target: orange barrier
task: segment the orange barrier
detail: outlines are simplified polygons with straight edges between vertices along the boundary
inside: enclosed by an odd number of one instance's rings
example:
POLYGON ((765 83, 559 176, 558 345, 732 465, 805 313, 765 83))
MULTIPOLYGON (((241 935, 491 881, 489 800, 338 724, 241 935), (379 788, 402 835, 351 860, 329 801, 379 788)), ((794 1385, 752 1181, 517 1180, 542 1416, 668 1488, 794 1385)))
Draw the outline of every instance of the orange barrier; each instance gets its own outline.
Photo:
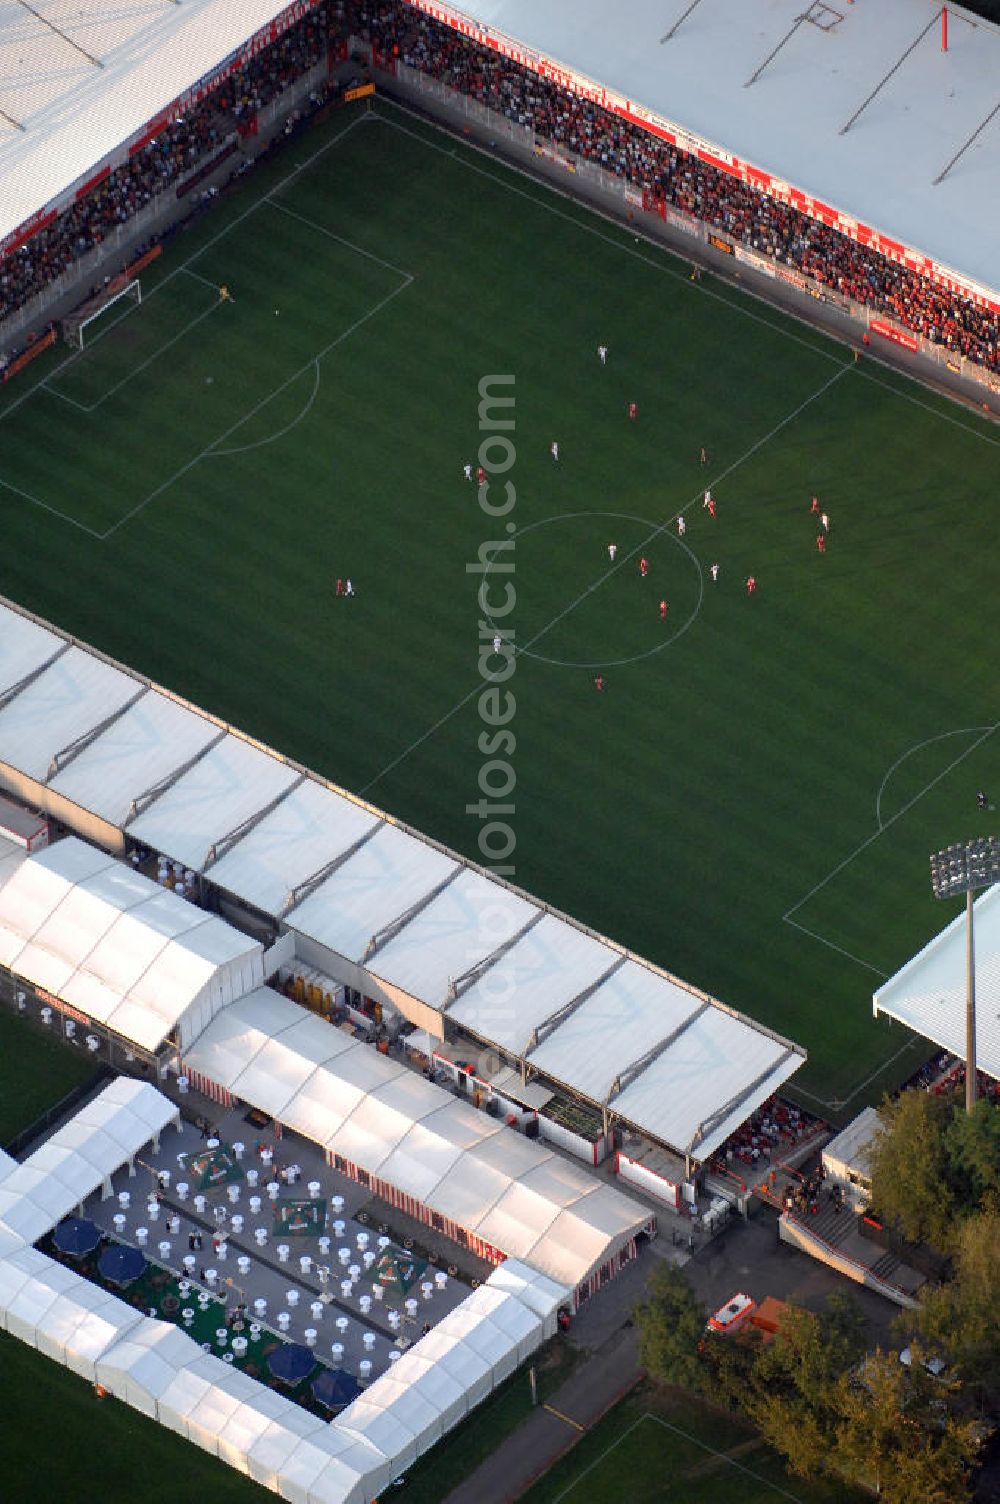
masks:
POLYGON ((46 349, 50 347, 56 340, 55 330, 50 327, 45 334, 31 344, 6 367, 2 374, 2 380, 4 384, 21 371, 46 349))

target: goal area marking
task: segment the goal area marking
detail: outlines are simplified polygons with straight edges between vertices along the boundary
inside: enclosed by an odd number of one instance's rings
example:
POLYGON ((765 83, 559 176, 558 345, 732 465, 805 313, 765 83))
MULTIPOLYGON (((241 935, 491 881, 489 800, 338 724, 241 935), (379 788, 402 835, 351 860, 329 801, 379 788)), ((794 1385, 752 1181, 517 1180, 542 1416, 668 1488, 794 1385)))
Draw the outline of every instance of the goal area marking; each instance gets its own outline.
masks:
POLYGON ((123 285, 116 287, 112 284, 100 294, 84 303, 81 307, 63 320, 63 336, 67 344, 78 350, 84 350, 86 341, 86 333, 92 324, 101 319, 118 304, 126 300, 131 306, 122 317, 126 317, 131 308, 140 307, 142 300, 141 281, 137 278, 129 278, 123 285))

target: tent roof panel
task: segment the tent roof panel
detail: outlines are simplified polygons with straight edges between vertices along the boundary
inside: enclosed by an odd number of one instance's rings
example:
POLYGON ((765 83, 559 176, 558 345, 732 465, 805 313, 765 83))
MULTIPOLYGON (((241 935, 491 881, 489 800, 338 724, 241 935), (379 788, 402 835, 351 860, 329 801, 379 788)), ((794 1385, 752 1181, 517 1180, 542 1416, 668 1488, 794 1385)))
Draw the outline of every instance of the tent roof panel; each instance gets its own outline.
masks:
POLYGON ((606 944, 557 916, 547 915, 451 1004, 447 1017, 520 1056, 527 1049, 532 1031, 595 981, 615 960, 617 953, 606 944))
POLYGON ((455 869, 456 861, 425 842, 391 825, 384 826, 332 875, 290 912, 287 923, 294 929, 353 961, 361 961, 371 938, 425 897, 455 869))
POLYGON ((703 1000, 683 987, 630 959, 602 984, 579 1008, 562 1021, 530 1054, 531 1065, 600 1103, 606 1098, 616 1076, 647 1053, 700 1007, 703 1000))
POLYGON ((342 794, 310 779, 295 789, 251 831, 231 848, 212 869, 212 881, 265 913, 279 915, 292 892, 357 841, 378 822, 379 816, 342 794))
POLYGON ((537 906, 505 888, 502 884, 468 868, 421 911, 373 957, 370 969, 385 981, 428 1003, 443 1002, 450 980, 512 938, 537 912, 537 906))
POLYGON ((211 721, 161 693, 150 690, 52 779, 53 789, 83 808, 120 827, 130 815, 132 800, 183 765, 219 735, 219 728, 211 721))
POLYGON ((199 873, 209 860, 210 848, 290 788, 300 775, 283 761, 231 732, 153 801, 129 827, 135 837, 199 873))
MULTIPOLYGON (((720 1009, 708 1009, 611 1102, 614 1112, 685 1151, 689 1145, 699 1160, 708 1156, 704 1138, 694 1144, 695 1135, 727 1102, 739 1096, 731 1112, 725 1114, 723 1139, 744 1121, 751 1110, 742 1094, 748 1084, 771 1068, 781 1073, 786 1046, 720 1009)), ((785 1078, 801 1065, 801 1056, 793 1053, 784 1072, 785 1078)))
POLYGON ((52 657, 64 643, 64 638, 0 601, 0 695, 10 689, 52 657))
POLYGON ((30 776, 44 781, 54 756, 125 705, 141 687, 132 677, 76 645, 65 652, 0 710, 0 759, 30 776))

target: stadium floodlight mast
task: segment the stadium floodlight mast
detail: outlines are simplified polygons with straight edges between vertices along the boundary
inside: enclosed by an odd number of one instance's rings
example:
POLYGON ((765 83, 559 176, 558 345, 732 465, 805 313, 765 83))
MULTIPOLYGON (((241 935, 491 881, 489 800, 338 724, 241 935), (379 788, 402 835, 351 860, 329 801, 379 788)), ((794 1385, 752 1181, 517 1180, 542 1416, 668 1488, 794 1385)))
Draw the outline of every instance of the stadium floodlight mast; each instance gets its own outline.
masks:
POLYGON ((975 969, 973 899, 976 891, 1000 882, 1000 837, 988 836, 950 846, 930 857, 932 891, 936 899, 947 899, 964 893, 966 898, 966 1111, 972 1113, 976 1098, 976 1048, 975 969))

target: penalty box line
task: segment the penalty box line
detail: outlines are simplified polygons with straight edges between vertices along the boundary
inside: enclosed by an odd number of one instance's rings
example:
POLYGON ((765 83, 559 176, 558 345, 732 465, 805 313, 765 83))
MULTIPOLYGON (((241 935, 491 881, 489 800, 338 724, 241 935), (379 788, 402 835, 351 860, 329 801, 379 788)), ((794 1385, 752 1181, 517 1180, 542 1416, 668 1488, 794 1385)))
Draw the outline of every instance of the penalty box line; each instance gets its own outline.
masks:
MULTIPOLYGON (((365 117, 359 113, 339 132, 294 167, 270 190, 256 199, 247 209, 230 221, 187 259, 155 284, 146 296, 148 300, 176 277, 186 272, 207 283, 208 279, 191 270, 192 264, 259 208, 261 204, 279 192, 347 136, 365 117)), ((50 380, 57 378, 59 374, 76 360, 81 352, 73 352, 48 376, 42 378, 0 413, 0 423, 5 420, 50 380)), ((121 321, 116 319, 113 325, 99 333, 92 342, 92 346, 121 321)))
POLYGON ((782 920, 882 978, 889 974, 798 922, 793 916, 908 812, 929 792, 1000 728, 999 721, 981 731, 980 735, 885 822, 880 822, 875 830, 782 915, 782 920))

